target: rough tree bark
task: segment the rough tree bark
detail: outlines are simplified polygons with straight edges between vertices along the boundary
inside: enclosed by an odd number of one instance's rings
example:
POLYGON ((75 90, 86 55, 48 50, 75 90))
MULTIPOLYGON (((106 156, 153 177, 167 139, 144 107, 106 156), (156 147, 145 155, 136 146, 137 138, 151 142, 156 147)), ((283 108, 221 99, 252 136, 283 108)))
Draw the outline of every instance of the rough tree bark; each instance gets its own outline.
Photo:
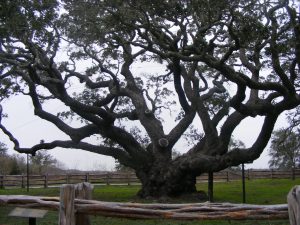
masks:
POLYGON ((157 197, 155 198, 164 197, 177 197, 180 195, 192 194, 197 192, 196 187, 196 176, 192 174, 181 173, 173 169, 169 168, 165 169, 159 168, 153 169, 149 172, 145 173, 139 170, 137 173, 138 178, 141 180, 142 186, 141 190, 139 191, 138 195, 143 198, 150 197, 157 197))

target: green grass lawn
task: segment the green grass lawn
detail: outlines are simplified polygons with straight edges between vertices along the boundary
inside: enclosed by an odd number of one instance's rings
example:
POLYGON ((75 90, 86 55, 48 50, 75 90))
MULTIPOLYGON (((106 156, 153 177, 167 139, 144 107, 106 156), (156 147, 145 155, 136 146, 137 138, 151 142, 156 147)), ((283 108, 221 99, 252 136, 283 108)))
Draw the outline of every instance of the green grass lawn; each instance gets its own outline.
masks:
MULTIPOLYGON (((246 202, 252 204, 275 204, 286 203, 286 195, 293 186, 300 183, 300 179, 294 180, 294 181, 285 179, 277 180, 271 180, 264 179, 260 180, 254 180, 246 181, 246 202)), ((163 225, 173 224, 177 225, 216 224, 224 225, 235 224, 244 224, 242 225, 259 224, 266 225, 289 224, 287 220, 285 221, 184 221, 162 220, 138 220, 114 218, 96 216, 92 216, 92 224, 111 225, 136 225, 141 224, 150 225, 154 224, 163 225)), ((139 188, 139 186, 95 186, 93 193, 93 199, 105 201, 132 202, 145 202, 144 200, 138 199, 135 195, 139 188)), ((242 199, 242 186, 240 181, 234 181, 230 182, 216 182, 214 185, 214 197, 216 202, 224 202, 241 203, 242 199)), ((47 196, 59 196, 59 188, 50 188, 46 189, 30 189, 28 193, 25 189, 0 189, 0 195, 24 195, 47 196)), ((19 219, 7 217, 8 214, 14 207, 0 207, 0 225, 7 224, 19 225, 28 224, 27 219, 19 219)), ((57 224, 58 219, 57 212, 48 212, 45 218, 38 220, 38 224, 43 225, 51 225, 57 224)), ((197 185, 197 190, 207 190, 207 183, 197 185)), ((181 202, 183 199, 175 199, 174 202, 181 202)))

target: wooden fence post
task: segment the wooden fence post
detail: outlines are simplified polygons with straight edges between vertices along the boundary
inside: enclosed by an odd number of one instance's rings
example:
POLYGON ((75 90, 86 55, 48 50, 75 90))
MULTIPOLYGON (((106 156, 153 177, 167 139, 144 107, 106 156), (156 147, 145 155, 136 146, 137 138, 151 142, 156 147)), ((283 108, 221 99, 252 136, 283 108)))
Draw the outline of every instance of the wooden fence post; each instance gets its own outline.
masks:
POLYGON ((126 173, 126 178, 128 186, 130 186, 130 176, 131 178, 130 173, 126 173))
POLYGON ((48 188, 48 174, 47 172, 44 176, 44 188, 48 188))
MULTIPOLYGON (((295 180, 295 170, 296 169, 292 168, 292 180, 295 180)), ((300 221, 299 220, 299 222, 300 222, 300 221)))
POLYGON ((290 225, 299 225, 300 223, 300 206, 299 202, 300 196, 300 186, 294 186, 290 191, 287 196, 288 208, 289 217, 290 225))
POLYGON ((248 180, 250 180, 250 174, 251 176, 250 172, 250 169, 248 169, 248 180))
POLYGON ((61 186, 60 191, 60 199, 59 218, 59 225, 75 225, 75 209, 74 205, 75 193, 75 189, 74 185, 66 184, 65 184, 61 186))
POLYGON ((0 177, 0 188, 3 189, 4 189, 4 177, 2 174, 0 177))
POLYGON ((109 180, 109 173, 106 173, 106 184, 109 185, 110 185, 109 180))
MULTIPOLYGON (((87 182, 83 182, 85 183, 82 183, 75 185, 75 198, 80 199, 92 200, 92 195, 93 185, 87 182)), ((90 219, 88 215, 81 214, 77 213, 79 214, 76 214, 76 225, 90 225, 91 223, 90 219)))
POLYGON ((85 182, 89 182, 89 173, 86 173, 85 178, 85 182))

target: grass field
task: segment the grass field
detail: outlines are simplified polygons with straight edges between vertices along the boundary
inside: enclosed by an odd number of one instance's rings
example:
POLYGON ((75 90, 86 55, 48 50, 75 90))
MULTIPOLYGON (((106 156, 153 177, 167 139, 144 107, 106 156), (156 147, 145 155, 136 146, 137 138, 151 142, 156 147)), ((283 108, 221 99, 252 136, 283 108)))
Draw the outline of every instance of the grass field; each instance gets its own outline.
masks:
MULTIPOLYGON (((300 183, 300 179, 292 181, 283 179, 279 180, 270 180, 264 179, 262 180, 251 180, 246 182, 246 202, 252 204, 275 204, 286 203, 286 195, 293 186, 300 183)), ((92 216, 92 224, 100 225, 136 225, 140 224, 151 225, 157 224, 158 225, 179 225, 214 224, 227 225, 232 224, 236 225, 239 224, 248 225, 252 224, 265 225, 277 225, 281 224, 288 225, 288 221, 216 221, 184 221, 162 220, 142 220, 122 219, 96 216, 92 216)), ((95 186, 93 193, 93 199, 105 201, 134 202, 146 202, 138 198, 135 195, 139 188, 139 186, 95 186)), ((219 182, 214 184, 214 196, 216 202, 225 202, 240 203, 242 200, 242 191, 241 182, 237 181, 232 182, 219 182)), ((28 192, 24 189, 12 189, 0 190, 0 195, 18 195, 53 196, 59 196, 59 188, 49 188, 47 189, 32 189, 28 192)), ((0 225, 6 225, 10 224, 15 225, 23 225, 28 224, 28 220, 7 217, 8 213, 12 210, 12 207, 0 207, 0 225)), ((48 212, 46 216, 42 219, 38 220, 38 224, 43 225, 51 225, 57 224, 58 219, 57 212, 48 212)), ((197 190, 207 190, 207 183, 197 185, 197 190)), ((172 202, 182 202, 182 199, 176 199, 172 202)))

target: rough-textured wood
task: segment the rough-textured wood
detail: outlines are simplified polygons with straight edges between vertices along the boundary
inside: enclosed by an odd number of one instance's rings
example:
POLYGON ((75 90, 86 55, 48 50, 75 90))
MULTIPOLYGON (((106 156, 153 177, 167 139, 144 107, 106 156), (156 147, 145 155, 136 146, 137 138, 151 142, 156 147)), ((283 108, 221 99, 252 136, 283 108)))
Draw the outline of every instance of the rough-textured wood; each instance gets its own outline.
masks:
MULTIPOLYGON (((75 198, 78 199, 82 199, 91 200, 92 198, 92 193, 93 187, 90 183, 84 182, 83 183, 77 184, 75 187, 75 198)), ((77 213, 76 216, 76 225, 89 225, 91 224, 89 216, 85 214, 79 213, 77 213)))
POLYGON ((292 188, 288 194, 287 199, 288 205, 288 209, 290 224, 293 225, 300 225, 300 186, 298 185, 292 188))
MULTIPOLYGON (((259 220, 288 219, 288 209, 287 204, 273 205, 257 205, 241 204, 219 203, 202 203, 180 204, 153 204, 131 203, 104 202, 100 201, 79 199, 75 199, 75 204, 76 212, 91 215, 99 215, 116 217, 148 219, 155 218, 160 218, 182 220, 222 220, 226 219, 231 220, 243 220, 248 219, 259 220)), ((58 198, 50 198, 31 196, 0 196, 0 205, 22 205, 27 207, 51 209, 58 209, 58 198)))
POLYGON ((59 210, 59 198, 57 197, 40 197, 34 196, 14 195, 0 195, 0 206, 6 205, 15 206, 21 206, 29 208, 35 208, 53 210, 59 210))
POLYGON ((85 205, 81 204, 78 204, 78 210, 91 214, 131 218, 162 218, 186 220, 195 219, 218 219, 228 219, 232 220, 253 219, 288 219, 287 209, 287 205, 266 205, 262 206, 258 205, 253 205, 221 203, 209 203, 187 204, 149 204, 127 203, 117 203, 97 202, 99 203, 85 205))
MULTIPOLYGON (((63 185, 61 189, 60 199, 53 197, 21 196, 10 196, 4 195, 0 196, 0 205, 21 205, 30 208, 42 208, 46 209, 59 210, 59 225, 90 225, 87 215, 99 215, 116 217, 148 219, 159 218, 182 220, 222 220, 227 219, 232 220, 255 219, 287 219, 288 215, 287 204, 277 205, 257 205, 241 204, 219 203, 210 203, 172 204, 152 204, 130 203, 106 202, 90 200, 92 196, 92 185, 88 183, 82 183, 77 185, 63 185)), ((296 216, 298 208, 293 208, 294 215, 296 216)), ((294 190, 288 195, 294 196, 294 190)))
POLYGON ((60 201, 59 220, 59 225, 75 225, 75 209, 74 205, 75 193, 75 189, 74 185, 63 185, 60 190, 60 201))

